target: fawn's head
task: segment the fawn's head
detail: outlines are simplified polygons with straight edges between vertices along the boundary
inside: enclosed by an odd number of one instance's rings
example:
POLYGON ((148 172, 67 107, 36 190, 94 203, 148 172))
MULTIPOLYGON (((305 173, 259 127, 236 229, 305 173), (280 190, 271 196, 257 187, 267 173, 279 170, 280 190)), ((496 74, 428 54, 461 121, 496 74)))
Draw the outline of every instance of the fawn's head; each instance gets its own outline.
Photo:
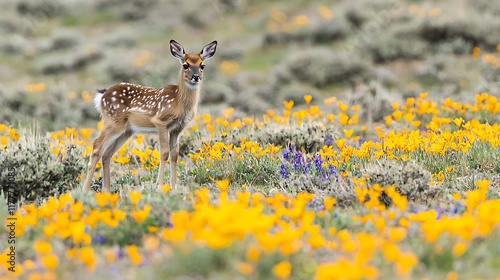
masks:
POLYGON ((215 54, 217 45, 217 41, 214 41, 204 46, 200 53, 196 54, 186 54, 184 50, 183 46, 174 40, 170 40, 170 48, 172 55, 178 59, 182 65, 183 69, 183 78, 185 83, 188 87, 192 89, 196 88, 201 81, 202 81, 204 68, 205 67, 204 62, 210 58, 215 54))

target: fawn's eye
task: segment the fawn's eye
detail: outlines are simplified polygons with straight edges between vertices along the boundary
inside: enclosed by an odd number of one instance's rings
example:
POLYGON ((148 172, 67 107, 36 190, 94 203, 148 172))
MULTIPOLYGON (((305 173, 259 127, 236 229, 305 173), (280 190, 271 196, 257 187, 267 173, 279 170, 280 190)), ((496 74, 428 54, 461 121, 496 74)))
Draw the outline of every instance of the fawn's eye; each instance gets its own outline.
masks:
POLYGON ((183 66, 183 68, 187 70, 189 67, 190 66, 186 63, 184 63, 183 66))
POLYGON ((204 70, 205 66, 204 64, 201 64, 200 67, 201 70, 204 70))

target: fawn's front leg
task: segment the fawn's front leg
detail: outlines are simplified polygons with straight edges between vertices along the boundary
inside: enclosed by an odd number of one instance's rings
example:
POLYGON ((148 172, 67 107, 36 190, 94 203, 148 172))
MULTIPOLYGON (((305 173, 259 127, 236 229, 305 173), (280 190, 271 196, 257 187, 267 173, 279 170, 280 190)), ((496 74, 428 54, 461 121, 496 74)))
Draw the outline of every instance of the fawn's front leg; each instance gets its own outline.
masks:
POLYGON ((159 171, 157 181, 157 188, 160 188, 163 184, 164 178, 165 164, 169 157, 169 135, 166 127, 164 126, 157 126, 159 138, 160 146, 160 160, 159 171))
POLYGON ((177 177, 177 163, 179 151, 179 136, 180 132, 176 131, 174 132, 170 132, 170 185, 172 189, 176 189, 177 177))

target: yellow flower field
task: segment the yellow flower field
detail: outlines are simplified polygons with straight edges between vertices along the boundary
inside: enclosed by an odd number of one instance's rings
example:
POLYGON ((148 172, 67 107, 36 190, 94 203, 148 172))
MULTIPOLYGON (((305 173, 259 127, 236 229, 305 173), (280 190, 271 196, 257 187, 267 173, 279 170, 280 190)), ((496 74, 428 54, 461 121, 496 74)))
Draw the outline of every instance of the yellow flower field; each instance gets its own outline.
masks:
MULTIPOLYGON (((261 117, 233 118, 231 107, 218 116, 204 115, 198 117, 181 139, 187 154, 179 161, 180 184, 175 190, 166 185, 157 190, 153 186, 160 162, 154 136, 135 135, 114 155, 112 167, 112 193, 93 192, 84 195, 79 186, 57 196, 43 195, 32 201, 26 199, 11 217, 7 205, 0 207, 0 218, 5 221, 0 231, 0 279, 41 279, 94 278, 167 279, 185 276, 204 279, 500 279, 500 183, 500 144, 499 99, 486 93, 477 94, 472 105, 448 99, 436 102, 423 93, 419 97, 392 104, 393 112, 381 122, 368 125, 363 123, 360 106, 350 106, 330 97, 319 102, 309 95, 304 96, 306 106, 297 108, 293 101, 286 101, 281 112, 269 111, 261 117), (6 240, 15 241, 14 250, 6 240)), ((53 131, 46 136, 50 153, 63 159, 75 151, 84 163, 91 151, 91 142, 99 127, 53 131)), ((30 132, 0 124, 0 156, 8 156, 17 145, 28 145, 30 132)), ((100 175, 97 171, 94 189, 98 188, 100 175)))

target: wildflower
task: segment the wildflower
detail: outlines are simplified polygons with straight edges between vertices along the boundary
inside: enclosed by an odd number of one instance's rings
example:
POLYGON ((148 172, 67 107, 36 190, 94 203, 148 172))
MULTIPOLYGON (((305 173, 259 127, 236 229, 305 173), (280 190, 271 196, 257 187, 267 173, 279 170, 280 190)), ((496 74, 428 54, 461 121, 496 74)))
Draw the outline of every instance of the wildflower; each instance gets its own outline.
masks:
POLYGON ((304 97, 303 97, 305 101, 306 105, 309 105, 312 99, 312 95, 304 95, 304 97))
POLYGON ((350 130, 344 129, 343 130, 344 134, 345 134, 347 139, 350 139, 354 131, 353 129, 348 129, 350 130))
POLYGON ((247 250, 246 255, 246 257, 249 261, 256 262, 260 259, 259 258, 260 254, 258 248, 254 246, 250 246, 247 250))
POLYGON ((136 223, 140 223, 144 221, 147 217, 149 213, 151 208, 150 205, 145 205, 143 209, 141 210, 135 210, 130 213, 136 222, 136 223))
POLYGON ((251 264, 244 262, 239 262, 237 266, 237 269, 241 274, 246 275, 250 275, 253 271, 253 266, 251 264))
POLYGON ((382 252, 384 256, 387 261, 392 262, 396 261, 399 257, 400 254, 399 249, 394 243, 390 242, 384 242, 382 245, 382 252))
POLYGON ((85 235, 85 223, 80 221, 76 222, 71 222, 69 226, 70 232, 71 235, 74 243, 79 243, 77 242, 83 241, 83 239, 85 235))
POLYGON ((283 179, 287 179, 289 175, 287 170, 287 166, 284 164, 282 164, 280 168, 280 173, 283 179))
POLYGON ((283 152, 283 158, 287 160, 289 160, 290 156, 289 153, 290 155, 290 151, 287 149, 286 148, 283 152))
POLYGON ((112 249, 105 249, 104 252, 104 257, 107 263, 110 264, 114 263, 117 259, 118 256, 117 255, 116 250, 112 249))
POLYGON ((41 262, 46 269, 49 270, 54 270, 58 263, 58 258, 56 255, 52 254, 44 256, 41 258, 41 262))
POLYGON ((292 108, 294 104, 294 101, 292 100, 288 101, 284 101, 284 106, 286 109, 286 110, 290 111, 292 108))
POLYGON ((405 228, 399 227, 392 227, 388 230, 389 240, 392 242, 399 242, 405 238, 407 231, 405 228))
POLYGON ((324 197, 324 206, 326 210, 331 211, 333 208, 334 203, 335 205, 336 199, 336 198, 324 197))
POLYGON ((125 250, 129 256, 130 260, 133 265, 137 265, 141 263, 143 259, 142 255, 139 252, 138 254, 137 246, 135 245, 128 245, 125 250))
POLYGON ((320 5, 317 10, 321 17, 326 20, 331 20, 333 16, 332 15, 331 10, 327 7, 323 5, 320 5))
POLYGON ((105 207, 109 200, 109 194, 107 193, 96 193, 95 196, 97 203, 101 208, 104 207, 105 207))
POLYGON ((274 275, 279 278, 281 279, 285 279, 289 277, 291 273, 291 270, 292 268, 290 263, 286 261, 282 261, 274 266, 272 270, 274 275))
POLYGON ((105 237, 100 234, 95 234, 97 235, 93 235, 91 239, 91 243, 93 244, 97 244, 102 245, 106 243, 106 241, 105 237))
POLYGON ((85 140, 89 138, 93 131, 93 129, 91 128, 81 128, 79 131, 80 134, 85 140))
POLYGON ((144 243, 144 245, 145 249, 149 252, 156 250, 159 246, 159 239, 155 236, 149 236, 147 237, 146 237, 143 243, 144 243))
POLYGON ((452 252, 455 257, 457 257, 461 255, 465 252, 467 248, 466 244, 462 242, 457 242, 453 247, 452 252))
POLYGON ((29 93, 35 93, 45 91, 46 87, 45 83, 31 83, 33 84, 28 84, 25 86, 25 90, 29 93))
POLYGON ((406 276, 414 266, 418 263, 418 259, 416 257, 413 253, 401 253, 399 257, 396 262, 397 274, 400 276, 406 276))
POLYGON ((133 206, 136 206, 139 200, 141 199, 142 195, 140 192, 136 191, 131 191, 129 194, 130 200, 133 206))
POLYGON ((302 26, 307 25, 309 20, 307 16, 305 15, 299 15, 295 17, 294 16, 294 21, 293 21, 295 25, 300 26, 302 26))
POLYGON ((220 191, 221 192, 226 192, 230 182, 229 179, 225 178, 227 179, 216 181, 216 185, 217 187, 220 191))
POLYGON ((45 241, 40 241, 38 240, 34 242, 34 247, 37 254, 43 255, 51 253, 52 249, 51 244, 45 241))
POLYGON ((113 157, 113 161, 122 164, 120 165, 124 165, 130 162, 130 158, 127 156, 123 156, 125 157, 113 157))
POLYGON ((480 48, 476 46, 477 47, 473 47, 472 52, 472 56, 475 60, 476 59, 479 57, 480 52, 480 48))
POLYGON ((162 185, 161 189, 163 193, 167 193, 169 192, 171 188, 169 184, 167 184, 163 186, 162 185))
POLYGON ((84 247, 79 250, 79 252, 78 257, 80 262, 84 263, 89 271, 93 271, 94 266, 96 262, 96 257, 94 253, 94 249, 91 247, 84 247))

